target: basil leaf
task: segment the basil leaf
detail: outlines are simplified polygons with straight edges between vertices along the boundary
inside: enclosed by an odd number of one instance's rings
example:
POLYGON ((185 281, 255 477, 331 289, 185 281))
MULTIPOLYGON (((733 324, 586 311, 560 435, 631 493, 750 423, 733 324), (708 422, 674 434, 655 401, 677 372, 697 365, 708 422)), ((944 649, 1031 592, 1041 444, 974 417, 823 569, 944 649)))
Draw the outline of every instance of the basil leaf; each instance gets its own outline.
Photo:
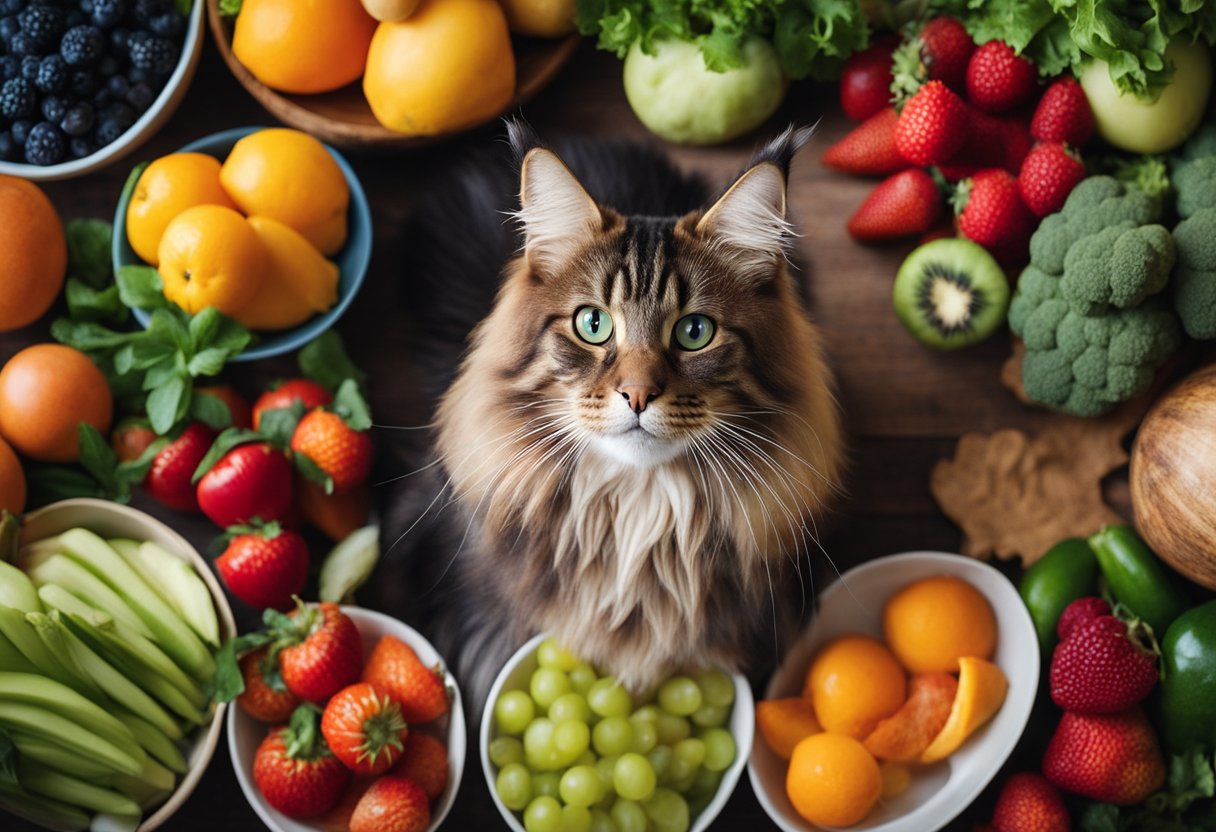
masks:
POLYGON ((103 290, 112 283, 113 276, 111 254, 112 226, 107 222, 95 219, 76 219, 67 223, 65 230, 68 258, 67 274, 94 290, 103 290))
POLYGON ((190 415, 195 419, 214 429, 223 429, 232 426, 232 417, 229 407, 222 399, 204 392, 195 391, 190 403, 190 415))
POLYGON ((132 337, 131 333, 117 332, 95 323, 85 322, 75 322, 68 319, 58 319, 52 324, 51 334, 57 341, 85 352, 118 348, 127 343, 132 337))
POLYGON ((187 364, 188 372, 193 376, 215 376, 222 370, 228 356, 226 352, 220 349, 212 347, 203 350, 194 355, 187 364))
POLYGON ((335 330, 327 330, 299 351, 297 361, 302 374, 332 391, 336 390, 346 379, 354 379, 361 391, 363 391, 367 376, 351 361, 341 337, 335 330))
POLYGON ((128 307, 149 310, 162 309, 170 305, 163 293, 163 282, 155 268, 148 266, 126 265, 117 270, 116 280, 122 301, 128 307))
POLYGON ((230 357, 238 354, 248 346, 252 339, 252 333, 236 321, 224 315, 220 315, 216 329, 212 332, 209 343, 204 345, 224 351, 230 357))
POLYGON ((148 418, 153 431, 159 435, 165 435, 184 414, 188 404, 187 395, 190 390, 186 380, 180 374, 176 374, 165 383, 150 390, 146 404, 148 418))
POLYGON ((278 408, 262 412, 259 421, 259 431, 273 444, 279 447, 286 448, 290 446, 291 439, 304 412, 304 406, 301 401, 295 400, 290 407, 278 408))
POLYGON ((185 353, 191 350, 191 341, 188 326, 188 322, 168 308, 162 308, 153 312, 147 330, 151 335, 165 343, 172 344, 178 353, 185 353))
POLYGON ((372 424, 370 413, 367 403, 360 393, 357 382, 353 379, 347 379, 339 387, 335 396, 333 409, 351 428, 357 431, 364 431, 370 428, 372 424))
POLYGON ((78 321, 103 321, 119 324, 126 323, 130 312, 122 302, 117 286, 111 285, 107 289, 97 290, 73 276, 66 281, 65 293, 70 319, 78 321))
POLYGON ((130 495, 129 485, 124 488, 116 475, 118 460, 112 448, 95 428, 88 423, 82 421, 78 425, 79 462, 97 480, 112 499, 121 499, 130 495))
POLYGON ((209 306, 192 316, 188 328, 193 349, 197 351, 204 349, 209 345, 220 326, 220 312, 215 306, 209 306))
POLYGON ((176 365, 176 361, 167 359, 162 362, 156 364, 148 369, 143 381, 142 389, 146 391, 153 391, 169 383, 173 378, 182 376, 184 371, 176 365))
POLYGON ((105 491, 95 479, 78 467, 27 462, 25 468, 28 489, 27 510, 31 510, 60 500, 77 497, 107 498, 105 491))

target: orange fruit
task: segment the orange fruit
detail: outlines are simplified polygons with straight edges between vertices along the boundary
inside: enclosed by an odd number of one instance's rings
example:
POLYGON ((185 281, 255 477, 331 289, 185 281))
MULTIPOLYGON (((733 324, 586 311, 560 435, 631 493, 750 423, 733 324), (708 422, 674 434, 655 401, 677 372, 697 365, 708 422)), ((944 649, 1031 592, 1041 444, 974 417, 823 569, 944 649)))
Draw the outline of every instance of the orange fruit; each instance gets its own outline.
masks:
POLYGON ((895 713, 906 700, 906 677, 894 655, 877 640, 859 633, 837 637, 819 650, 810 666, 803 694, 812 698, 816 718, 826 731, 846 734, 857 739, 866 737, 879 721, 895 713))
POLYGON ((895 714, 881 721, 862 743, 877 758, 899 762, 916 761, 945 725, 955 700, 958 684, 951 674, 935 672, 914 676, 910 680, 907 700, 895 714))
POLYGON ((0 435, 22 454, 32 459, 48 462, 75 462, 78 456, 78 427, 80 422, 87 422, 103 434, 109 430, 112 417, 112 397, 104 375, 87 356, 71 347, 58 344, 39 344, 27 348, 12 356, 0 371, 0 435))
POLYGON ((358 0, 245 0, 235 24, 232 45, 234 55, 262 83, 274 89, 291 93, 316 93, 337 89, 353 82, 361 76, 376 23, 358 0))
POLYGON ((341 168, 323 144, 307 134, 286 127, 258 131, 238 140, 221 168, 221 184, 245 214, 272 218, 295 229, 325 255, 334 255, 346 241, 349 188, 341 168))
POLYGON ((126 225, 128 241, 137 255, 152 266, 158 265, 160 240, 168 224, 186 209, 203 204, 220 205, 235 209, 236 205, 222 188, 219 179, 220 161, 207 154, 189 152, 171 154, 155 160, 144 170, 136 184, 127 208, 126 225))
POLYGON ((175 218, 164 231, 159 248, 159 271, 164 284, 164 296, 189 313, 196 313, 209 306, 214 306, 227 315, 234 316, 256 295, 266 267, 267 253, 259 237, 245 218, 232 209, 215 205, 200 205, 186 210, 175 218))
POLYGON ((0 332, 16 329, 34 322, 48 310, 63 286, 67 261, 66 239, 61 221, 51 202, 37 186, 23 179, 0 175, 0 332))
POLYGON ((304 520, 335 542, 343 540, 356 530, 366 525, 370 511, 370 492, 365 484, 344 493, 327 495, 320 486, 302 477, 298 477, 296 491, 297 505, 304 520))
POLYGON ((989 658, 994 650, 997 636, 996 619, 987 598, 969 583, 956 577, 938 576, 913 582, 891 596, 884 607, 883 626, 886 643, 910 673, 958 672, 960 656, 989 658))
POLYGON ((999 709, 1003 703, 1008 687, 1007 679, 999 667, 983 659, 972 657, 963 657, 959 659, 960 669, 957 692, 945 725, 921 755, 921 762, 930 763, 943 759, 953 752, 977 729, 987 722, 999 709))
POLYGON ((296 326, 318 313, 327 311, 337 302, 338 266, 323 257, 302 235, 289 226, 268 217, 252 216, 247 219, 267 251, 268 260, 258 292, 233 316, 247 328, 259 330, 281 330, 296 326))
POLYGON ((791 804, 802 817, 813 824, 827 826, 848 826, 863 820, 879 799, 884 784, 878 762, 856 739, 836 733, 819 733, 802 740, 793 751, 787 773, 786 788, 791 804))
POLYGON ((890 800, 896 798, 905 792, 911 783, 911 769, 903 763, 888 761, 882 761, 879 766, 882 779, 881 797, 885 800, 890 800))
POLYGON ((822 730, 815 717, 811 699, 796 697, 771 700, 761 700, 756 703, 755 721, 765 741, 774 752, 783 759, 789 759, 794 747, 803 739, 822 730))
POLYGON ((24 509, 27 495, 27 484, 21 464, 12 448, 2 439, 0 439, 0 511, 7 511, 13 515, 20 515, 24 509))
POLYGON ((496 0, 423 0, 416 12, 403 21, 380 23, 371 44, 363 83, 364 93, 376 119, 388 129, 410 135, 434 135, 452 132, 484 122, 500 113, 510 102, 515 92, 515 62, 504 12, 496 0))

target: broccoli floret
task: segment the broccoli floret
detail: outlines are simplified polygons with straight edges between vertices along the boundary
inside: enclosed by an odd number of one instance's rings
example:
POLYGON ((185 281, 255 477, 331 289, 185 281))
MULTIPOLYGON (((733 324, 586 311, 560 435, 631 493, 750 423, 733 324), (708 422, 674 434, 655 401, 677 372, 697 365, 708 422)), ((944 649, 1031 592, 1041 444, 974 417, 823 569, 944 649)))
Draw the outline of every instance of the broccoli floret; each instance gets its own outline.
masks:
POLYGON ((1168 230, 1160 225, 1137 225, 1127 221, 1109 227, 1077 241, 1067 252, 1060 282, 1061 293, 1071 306, 1086 315, 1096 313, 1110 304, 1121 309, 1136 306, 1166 287, 1175 261, 1174 241, 1168 230))
POLYGON ((1077 185, 1070 194, 1061 211, 1044 219, 1030 241, 1030 262, 1046 273, 1059 276, 1063 272, 1065 256, 1077 241, 1118 223, 1129 222, 1136 226, 1157 222, 1161 214, 1161 200, 1109 176, 1095 176, 1086 179, 1077 185))
POLYGON ((1178 151, 1178 158, 1180 162, 1186 162, 1205 157, 1216 156, 1216 124, 1205 124, 1198 128, 1178 151))
POLYGON ((1216 156, 1206 156, 1189 161, 1178 169, 1172 181, 1176 192, 1176 209, 1179 216, 1185 220, 1200 210, 1216 207, 1216 156))
POLYGON ((1177 251, 1177 262, 1173 278, 1173 303, 1186 333, 1193 338, 1203 340, 1216 338, 1216 208, 1206 208, 1196 212, 1176 226, 1173 233, 1177 251))

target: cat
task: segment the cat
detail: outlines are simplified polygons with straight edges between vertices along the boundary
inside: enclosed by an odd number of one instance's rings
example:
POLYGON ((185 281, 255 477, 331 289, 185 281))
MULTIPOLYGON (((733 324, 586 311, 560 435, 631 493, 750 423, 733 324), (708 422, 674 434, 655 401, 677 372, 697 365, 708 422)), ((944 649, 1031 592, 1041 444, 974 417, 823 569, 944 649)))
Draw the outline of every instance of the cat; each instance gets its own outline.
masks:
POLYGON ((387 509, 382 545, 405 572, 403 607, 436 643, 476 708, 502 664, 531 634, 550 631, 572 652, 639 692, 681 668, 714 665, 741 671, 792 623, 790 577, 817 544, 815 524, 838 486, 843 454, 840 420, 818 332, 808 319, 788 256, 795 233, 787 214, 786 183, 790 161, 811 131, 789 129, 762 147, 725 192, 710 203, 706 186, 645 145, 584 140, 551 150, 517 121, 507 129, 519 173, 485 160, 471 164, 421 214, 408 237, 407 300, 417 312, 415 352, 424 358, 421 389, 437 398, 427 463, 401 479, 387 509))

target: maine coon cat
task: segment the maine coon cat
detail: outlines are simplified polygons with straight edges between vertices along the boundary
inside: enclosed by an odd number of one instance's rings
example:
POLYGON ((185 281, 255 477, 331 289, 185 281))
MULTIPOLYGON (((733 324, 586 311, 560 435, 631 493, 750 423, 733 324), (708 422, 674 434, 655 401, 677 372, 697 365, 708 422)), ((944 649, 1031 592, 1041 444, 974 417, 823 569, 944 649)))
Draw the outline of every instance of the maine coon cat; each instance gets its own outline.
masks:
POLYGON ((640 145, 582 142, 553 152, 515 123, 509 129, 519 177, 505 165, 473 164, 426 209, 410 240, 409 301, 418 314, 418 352, 429 359, 423 384, 443 391, 433 416, 431 462, 402 480, 382 542, 409 569, 407 610, 426 629, 478 702, 508 654, 534 632, 551 631, 576 654, 613 673, 631 689, 643 689, 677 669, 712 663, 739 670, 788 623, 789 577, 816 544, 814 523, 836 485, 842 454, 839 420, 817 330, 808 320, 787 254, 794 233, 786 213, 788 163, 810 132, 788 130, 758 151, 746 170, 713 202, 698 179, 682 174, 661 155, 640 145), (513 210, 519 236, 506 220, 513 210))

